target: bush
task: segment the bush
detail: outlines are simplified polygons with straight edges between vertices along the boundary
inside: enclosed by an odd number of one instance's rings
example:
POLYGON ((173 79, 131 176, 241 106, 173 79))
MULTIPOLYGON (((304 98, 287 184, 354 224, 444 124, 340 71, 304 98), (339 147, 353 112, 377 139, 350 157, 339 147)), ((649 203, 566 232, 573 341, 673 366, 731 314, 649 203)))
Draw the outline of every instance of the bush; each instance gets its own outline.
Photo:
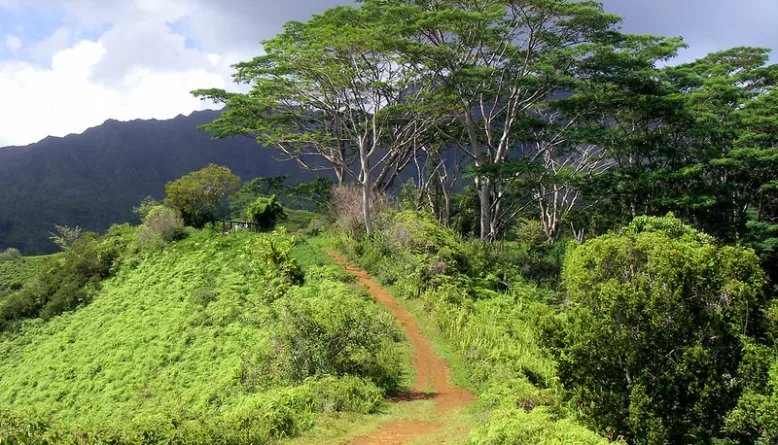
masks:
POLYGON ((15 261, 22 257, 22 256, 19 250, 14 248, 8 248, 0 254, 0 262, 10 262, 15 261))
MULTIPOLYGON (((342 230, 353 233, 361 233, 365 231, 365 223, 363 209, 363 192, 360 187, 352 186, 338 186, 333 189, 332 199, 333 209, 335 216, 335 224, 342 230)), ((370 198, 370 209, 373 220, 377 220, 381 212, 388 207, 388 201, 386 197, 378 194, 373 194, 370 198)))
POLYGON ((670 216, 663 218, 639 217, 623 231, 602 236, 571 250, 565 263, 563 278, 569 297, 568 308, 549 330, 550 345, 559 358, 559 372, 562 382, 573 391, 572 403, 582 409, 591 425, 604 434, 626 436, 631 443, 642 444, 709 442, 721 429, 723 416, 736 402, 738 394, 739 365, 748 336, 761 326, 759 318, 765 303, 766 276, 754 251, 740 247, 718 246, 712 238, 670 216))
POLYGON ((137 236, 138 242, 142 245, 158 245, 182 239, 186 236, 183 220, 177 211, 168 207, 162 206, 157 206, 148 211, 144 223, 139 230, 137 236))
POLYGON ((287 217, 285 210, 274 194, 270 197, 259 197, 252 203, 248 205, 244 211, 246 218, 256 224, 261 230, 266 231, 272 230, 278 221, 287 217))
POLYGON ((274 389, 268 392, 249 395, 241 403, 226 410, 218 416, 206 415, 194 417, 175 412, 157 416, 139 416, 121 430, 103 428, 96 426, 89 430, 74 430, 71 426, 53 422, 48 418, 32 412, 16 413, 0 408, 0 443, 17 444, 100 445, 108 444, 117 445, 209 445, 215 443, 241 445, 273 443, 281 439, 292 437, 313 426, 316 416, 321 413, 334 412, 375 413, 383 404, 382 391, 370 382, 356 377, 335 378, 330 376, 319 379, 309 379, 299 386, 274 389))
POLYGON ((523 218, 518 220, 511 234, 519 243, 535 247, 547 244, 547 238, 541 227, 540 220, 523 218))
POLYGON ((122 242, 115 242, 115 237, 107 237, 102 240, 94 233, 85 233, 72 243, 55 267, 32 280, 18 291, 10 295, 0 309, 0 328, 5 329, 25 318, 41 317, 46 320, 67 311, 73 310, 82 305, 88 304, 91 298, 91 293, 99 286, 99 282, 114 273, 119 254, 126 247, 122 242))
POLYGON ((290 289, 287 295, 273 303, 273 313, 279 324, 273 328, 272 346, 244 359, 240 380, 249 391, 279 385, 291 385, 300 384, 312 377, 336 376, 340 377, 355 376, 368 379, 387 393, 397 392, 403 380, 403 371, 396 344, 403 339, 390 313, 373 304, 369 298, 357 299, 352 295, 356 288, 340 283, 323 281, 290 289))

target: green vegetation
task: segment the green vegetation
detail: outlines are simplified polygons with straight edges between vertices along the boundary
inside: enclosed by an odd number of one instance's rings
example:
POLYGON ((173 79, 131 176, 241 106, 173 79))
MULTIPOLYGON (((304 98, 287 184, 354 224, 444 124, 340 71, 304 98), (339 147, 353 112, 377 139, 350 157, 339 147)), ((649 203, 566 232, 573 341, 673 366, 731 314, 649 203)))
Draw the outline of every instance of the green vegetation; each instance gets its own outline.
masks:
POLYGON ((598 432, 623 434, 635 444, 710 442, 722 428, 725 415, 742 389, 732 381, 751 378, 740 365, 753 366, 743 354, 764 334, 761 315, 765 307, 766 277, 753 250, 735 246, 717 246, 713 239, 692 229, 673 218, 638 217, 621 233, 609 234, 590 241, 572 251, 566 262, 563 276, 569 299, 556 327, 548 335, 558 358, 560 380, 574 393, 573 403, 585 410, 583 414, 598 432))
POLYGON ((330 169, 336 178, 297 184, 281 171, 243 183, 228 169, 214 164, 169 183, 163 205, 149 197, 136 207, 142 226, 115 226, 103 236, 60 225, 51 239, 65 251, 49 259, 29 259, 10 249, 0 255, 0 425, 0 443, 227 444, 266 443, 316 429, 316 420, 338 411, 362 416, 382 410, 383 398, 408 387, 408 350, 390 313, 370 300, 350 275, 327 259, 317 247, 335 248, 366 268, 419 316, 428 318, 439 347, 454 362, 456 379, 480 395, 470 413, 455 412, 447 423, 472 426, 467 441, 480 445, 519 444, 766 445, 778 442, 778 65, 769 65, 768 49, 733 47, 684 64, 665 63, 684 45, 682 39, 620 33, 620 20, 592 0, 451 1, 365 0, 352 7, 335 7, 304 22, 287 23, 282 33, 264 43, 264 55, 236 65, 235 80, 251 85, 247 94, 205 88, 193 95, 227 105, 224 113, 203 128, 219 138, 247 135, 311 171, 330 169), (215 219, 252 220, 267 233, 219 232, 215 219), (305 242, 287 234, 286 229, 312 237, 305 242))
POLYGON ((634 444, 683 443, 770 443, 776 433, 774 419, 766 414, 776 407, 774 374, 778 360, 772 341, 776 334, 775 306, 766 296, 768 280, 753 249, 723 245, 670 216, 662 218, 640 217, 624 229, 567 249, 561 283, 557 271, 537 265, 556 263, 557 253, 545 246, 494 246, 466 240, 439 225, 431 215, 409 212, 383 213, 378 231, 368 236, 339 235, 332 241, 399 295, 418 305, 440 329, 466 376, 481 398, 477 415, 487 420, 470 434, 472 443, 594 443, 621 437, 634 444))
POLYGON ((269 197, 260 197, 245 207, 245 215, 247 219, 255 223, 262 230, 266 231, 275 227, 277 221, 285 219, 287 216, 285 210, 278 200, 276 194, 269 197))
POLYGON ((184 229, 184 222, 178 211, 164 206, 158 205, 142 211, 145 213, 144 222, 138 232, 138 242, 143 245, 156 244, 158 245, 182 239, 187 235, 184 229))
POLYGON ((88 304, 99 290, 102 280, 112 275, 116 269, 116 263, 122 250, 126 246, 127 240, 123 235, 121 228, 117 228, 101 240, 95 233, 87 233, 74 240, 51 268, 27 281, 22 288, 8 296, 0 307, 0 330, 9 330, 19 328, 23 320, 31 318, 40 318, 48 320, 55 316, 88 304))
MULTIPOLYGON (((8 408, 0 412, 0 429, 7 440, 67 443, 152 443, 265 443, 272 439, 289 436, 311 427, 319 413, 342 411, 369 413, 380 409, 384 395, 404 387, 403 350, 400 332, 387 312, 354 287, 353 280, 339 268, 307 253, 304 271, 293 261, 294 239, 280 233, 263 235, 241 232, 225 236, 202 231, 156 251, 124 249, 117 262, 119 270, 94 293, 91 304, 47 321, 25 320, 15 334, 3 337, 0 352, 0 399, 8 408), (304 284, 287 273, 295 269, 305 274, 304 284)), ((101 245, 133 240, 136 229, 128 228, 91 242, 101 245)))
POLYGON ((0 304, 9 295, 18 290, 27 282, 44 272, 48 266, 50 261, 52 261, 58 256, 48 257, 44 256, 32 257, 15 257, 12 261, 0 261, 0 304))
POLYGON ((166 195, 164 204, 178 211, 186 224, 200 228, 206 224, 215 220, 217 207, 226 196, 238 189, 241 179, 232 174, 229 168, 209 163, 209 166, 168 183, 165 187, 166 195))
POLYGON ((449 230, 441 228, 431 216, 409 212, 403 212, 382 221, 383 227, 373 235, 358 240, 347 236, 340 237, 336 243, 362 265, 370 270, 397 295, 416 301, 437 325, 464 369, 470 384, 475 387, 482 400, 478 407, 478 417, 489 420, 473 431, 470 438, 476 444, 513 443, 541 440, 545 443, 597 444, 606 442, 573 418, 563 406, 563 389, 558 380, 555 359, 542 346, 541 320, 552 311, 545 302, 555 299, 555 294, 528 283, 521 276, 519 266, 492 247, 478 241, 466 242, 449 230))
POLYGON ((22 256, 20 250, 13 248, 8 248, 0 254, 0 262, 11 262, 19 260, 22 256))

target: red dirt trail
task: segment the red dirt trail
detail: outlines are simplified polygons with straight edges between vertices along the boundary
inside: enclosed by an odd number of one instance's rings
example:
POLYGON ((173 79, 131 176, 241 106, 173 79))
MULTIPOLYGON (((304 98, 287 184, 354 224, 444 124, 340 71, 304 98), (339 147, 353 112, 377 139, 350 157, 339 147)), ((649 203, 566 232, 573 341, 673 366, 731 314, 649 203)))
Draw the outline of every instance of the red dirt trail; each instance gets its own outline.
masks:
MULTIPOLYGON (((451 385, 448 380, 451 372, 446 361, 433 352, 430 342, 421 332, 416 319, 401 306, 395 298, 373 281, 367 272, 331 251, 325 249, 325 252, 348 271, 356 276, 360 285, 364 287, 376 301, 386 305, 403 326, 404 333, 412 346, 412 360, 416 373, 415 385, 411 392, 397 397, 396 401, 434 400, 437 405, 433 417, 439 419, 445 419, 448 413, 457 408, 465 406, 475 401, 476 397, 467 390, 451 385)), ((443 428, 441 423, 415 420, 399 420, 388 423, 380 429, 369 435, 351 440, 347 445, 396 445, 408 443, 411 439, 432 434, 443 428)))

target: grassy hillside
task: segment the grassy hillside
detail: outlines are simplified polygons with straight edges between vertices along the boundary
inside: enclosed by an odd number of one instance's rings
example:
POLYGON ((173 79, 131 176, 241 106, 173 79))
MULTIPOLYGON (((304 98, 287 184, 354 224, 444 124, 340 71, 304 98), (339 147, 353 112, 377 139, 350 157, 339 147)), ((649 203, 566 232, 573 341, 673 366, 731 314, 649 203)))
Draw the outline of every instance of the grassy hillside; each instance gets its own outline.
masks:
POLYGON ((156 252, 128 251, 120 260, 120 272, 106 281, 90 305, 45 322, 38 319, 25 322, 21 333, 6 333, 0 342, 0 407, 0 433, 25 435, 24 412, 34 411, 33 419, 51 419, 33 435, 61 434, 58 440, 73 440, 73 433, 88 432, 129 441, 152 434, 152 443, 187 439, 190 443, 257 443, 295 433, 312 425, 317 413, 327 411, 373 412, 381 405, 382 395, 404 385, 404 354, 399 331, 388 313, 355 287, 353 280, 316 250, 300 245, 293 248, 289 236, 236 233, 226 236, 199 232, 156 252), (305 284, 294 285, 280 279, 271 263, 289 253, 304 260, 305 284))
POLYGON ((35 257, 21 257, 12 261, 0 261, 0 303, 13 292, 21 288, 23 284, 42 272, 50 263, 52 256, 37 256, 35 257))

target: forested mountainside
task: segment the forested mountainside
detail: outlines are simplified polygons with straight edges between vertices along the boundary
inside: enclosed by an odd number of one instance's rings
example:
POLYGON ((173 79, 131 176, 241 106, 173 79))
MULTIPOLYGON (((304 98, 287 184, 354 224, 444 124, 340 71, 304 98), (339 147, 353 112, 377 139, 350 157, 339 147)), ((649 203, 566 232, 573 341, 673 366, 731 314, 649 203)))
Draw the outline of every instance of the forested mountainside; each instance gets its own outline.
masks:
POLYGON ((260 176, 289 175, 291 180, 311 180, 312 176, 290 160, 280 160, 277 152, 263 149, 248 137, 213 141, 210 134, 197 130, 197 126, 214 120, 221 112, 208 110, 169 120, 136 120, 128 122, 109 120, 80 134, 60 138, 50 137, 26 147, 7 147, 0 150, 0 248, 16 247, 26 254, 52 253, 59 248, 47 238, 55 224, 77 226, 90 231, 105 231, 111 224, 129 221, 138 218, 131 211, 145 196, 163 197, 165 183, 214 162, 227 166, 244 181, 260 176))

